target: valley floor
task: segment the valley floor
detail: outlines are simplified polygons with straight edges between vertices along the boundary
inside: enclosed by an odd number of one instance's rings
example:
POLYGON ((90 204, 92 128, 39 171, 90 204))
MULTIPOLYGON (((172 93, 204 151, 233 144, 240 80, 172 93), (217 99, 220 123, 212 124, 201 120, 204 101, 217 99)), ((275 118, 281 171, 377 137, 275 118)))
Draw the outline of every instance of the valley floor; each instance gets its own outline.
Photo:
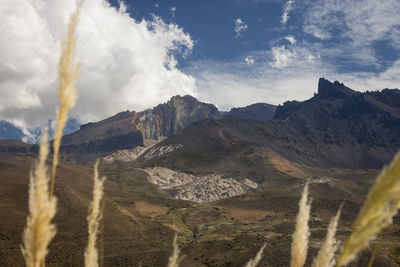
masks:
MULTIPOLYGON (((184 258, 180 266, 242 266, 255 255, 263 243, 267 244, 260 266, 289 266, 291 237, 298 208, 298 203, 305 179, 290 175, 282 169, 276 168, 259 182, 258 188, 238 196, 204 204, 198 204, 171 198, 173 192, 165 191, 148 182, 148 174, 134 162, 102 162, 100 172, 107 177, 105 187, 104 234, 101 238, 100 252, 106 266, 166 266, 172 250, 172 239, 176 231, 184 258)), ((327 169, 323 170, 300 165, 303 172, 311 177, 310 193, 313 199, 312 205, 311 236, 307 267, 311 264, 325 236, 328 223, 340 205, 345 201, 338 232, 339 239, 344 240, 351 230, 351 226, 357 214, 365 196, 378 171, 374 170, 327 169)), ((50 245, 50 253, 47 258, 47 266, 82 266, 84 249, 87 241, 87 224, 86 220, 92 187, 92 165, 78 165, 65 161, 61 163, 56 181, 56 195, 58 199, 58 209, 55 221, 57 228, 57 235, 50 245)), ((0 266, 23 266, 23 259, 20 249, 22 232, 26 222, 29 173, 34 158, 30 156, 19 156, 0 159, 0 266)), ((386 230, 374 266, 398 266, 400 262, 400 218, 396 216, 394 224, 386 230)), ((366 266, 374 241, 369 248, 353 266, 366 266)))

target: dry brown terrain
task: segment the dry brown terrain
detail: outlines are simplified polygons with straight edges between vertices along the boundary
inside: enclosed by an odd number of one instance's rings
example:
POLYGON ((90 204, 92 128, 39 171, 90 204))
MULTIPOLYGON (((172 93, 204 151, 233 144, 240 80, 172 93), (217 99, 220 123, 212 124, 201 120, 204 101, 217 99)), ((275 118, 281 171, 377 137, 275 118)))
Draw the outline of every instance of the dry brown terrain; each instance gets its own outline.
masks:
MULTIPOLYGON (((171 243, 174 232, 178 232, 182 251, 185 256, 182 266, 243 266, 257 251, 264 242, 268 244, 260 266, 288 266, 290 252, 291 234, 294 228, 294 219, 297 212, 297 204, 305 179, 282 174, 276 178, 264 178, 259 190, 236 197, 202 205, 171 199, 169 195, 147 182, 145 173, 137 168, 135 163, 127 163, 117 162, 110 164, 103 162, 100 169, 102 174, 107 176, 106 187, 106 202, 104 228, 104 266, 152 266, 165 266, 171 251, 171 243)), ((58 210, 55 221, 58 232, 50 247, 51 252, 47 258, 48 266, 83 266, 83 253, 87 238, 86 219, 92 188, 92 166, 61 162, 56 182, 56 195, 58 199, 58 210)), ((349 233, 354 219, 377 170, 323 169, 301 166, 302 170, 310 176, 318 174, 332 178, 327 182, 316 182, 311 184, 311 194, 313 198, 311 228, 311 238, 308 265, 320 246, 326 232, 327 223, 344 199, 346 200, 338 233, 339 238, 343 240, 349 233)), ((28 188, 28 174, 33 161, 33 156, 19 156, 0 159, 0 266, 23 266, 23 259, 20 251, 21 235, 26 221, 28 188)), ((400 262, 399 230, 399 219, 396 217, 395 224, 385 231, 383 242, 374 266, 397 266, 400 262)), ((367 250, 355 266, 364 266, 370 255, 367 250)))

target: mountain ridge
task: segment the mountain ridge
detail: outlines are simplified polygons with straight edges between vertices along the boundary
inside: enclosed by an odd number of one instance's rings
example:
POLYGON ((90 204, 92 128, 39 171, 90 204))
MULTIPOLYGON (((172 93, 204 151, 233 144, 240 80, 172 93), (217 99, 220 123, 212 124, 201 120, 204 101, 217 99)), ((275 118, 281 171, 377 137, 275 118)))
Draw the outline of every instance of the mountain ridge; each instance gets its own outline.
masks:
MULTIPOLYGON (((332 83, 322 77, 319 82, 318 92, 314 97, 302 102, 296 101, 286 102, 282 105, 278 106, 273 120, 265 122, 260 122, 232 118, 219 121, 212 121, 208 120, 195 123, 177 135, 156 145, 155 149, 160 146, 166 145, 183 144, 182 148, 167 160, 162 158, 152 160, 158 164, 178 169, 192 164, 187 160, 205 152, 209 158, 217 157, 217 162, 223 161, 223 157, 217 155, 222 151, 244 153, 239 146, 244 146, 244 150, 251 148, 264 147, 291 161, 314 166, 360 168, 379 168, 390 160, 395 153, 400 147, 400 121, 396 116, 400 109, 394 102, 389 111, 379 99, 380 93, 375 94, 356 92, 338 82, 332 83), (213 143, 214 149, 210 147, 208 151, 204 151, 208 143, 213 143), (188 144, 185 139, 190 139, 193 144, 188 144), (198 136, 197 140, 189 137, 198 136)), ((386 94, 398 94, 397 90, 382 92, 386 94)))

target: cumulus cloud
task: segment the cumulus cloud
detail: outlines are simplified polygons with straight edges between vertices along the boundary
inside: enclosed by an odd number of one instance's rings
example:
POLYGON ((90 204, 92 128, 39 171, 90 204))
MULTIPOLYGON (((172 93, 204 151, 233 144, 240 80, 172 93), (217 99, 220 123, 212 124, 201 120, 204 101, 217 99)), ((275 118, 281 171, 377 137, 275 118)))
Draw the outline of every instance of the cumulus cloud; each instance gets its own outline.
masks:
POLYGON ((288 0, 285 5, 283 11, 281 18, 281 22, 282 24, 286 24, 290 17, 289 18, 289 13, 292 9, 292 5, 293 5, 295 1, 293 0, 288 0))
POLYGON ((235 38, 239 38, 241 36, 242 32, 244 32, 247 28, 247 24, 243 22, 241 18, 237 18, 239 19, 234 20, 235 25, 234 29, 235 33, 236 33, 235 38))
POLYGON ((245 58, 245 62, 249 65, 253 65, 255 62, 254 58, 252 56, 248 56, 245 58))
MULTIPOLYGON (((142 110, 168 100, 174 94, 189 94, 196 95, 195 81, 193 77, 184 73, 177 68, 178 57, 187 55, 194 45, 191 37, 175 24, 167 24, 160 18, 155 16, 150 20, 135 21, 126 12, 126 5, 121 1, 118 10, 104 0, 86 0, 81 9, 80 22, 78 28, 77 59, 83 63, 77 84, 79 99, 71 115, 83 122, 101 119, 126 109, 133 110, 142 110)), ((57 66, 60 53, 60 43, 65 34, 70 15, 75 9, 77 4, 76 0, 3 0, 0 9, 0 119, 15 122, 22 128, 41 127, 53 116, 57 102, 57 66)))

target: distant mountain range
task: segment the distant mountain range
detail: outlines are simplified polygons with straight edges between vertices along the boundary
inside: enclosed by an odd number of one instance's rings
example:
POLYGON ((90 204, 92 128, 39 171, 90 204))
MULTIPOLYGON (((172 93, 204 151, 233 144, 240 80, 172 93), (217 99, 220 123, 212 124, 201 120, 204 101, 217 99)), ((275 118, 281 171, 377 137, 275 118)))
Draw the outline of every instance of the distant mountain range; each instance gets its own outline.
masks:
POLYGON ((295 101, 287 102, 276 108, 276 113, 272 121, 256 121, 233 118, 228 118, 220 120, 205 120, 194 123, 176 135, 158 144, 149 150, 142 156, 142 160, 151 165, 160 165, 172 168, 189 170, 205 168, 219 170, 223 169, 231 173, 244 171, 245 175, 258 170, 262 171, 266 160, 272 156, 311 166, 326 167, 379 168, 389 161, 400 147, 400 91, 396 89, 392 90, 386 89, 380 92, 370 92, 362 93, 354 91, 338 82, 333 83, 321 78, 318 87, 318 93, 311 99, 301 102, 295 101), (157 155, 156 151, 162 151, 164 147, 180 147, 167 155, 163 154, 151 158, 147 155, 157 155))
MULTIPOLYGON (((190 96, 174 96, 166 103, 141 112, 129 111, 119 113, 112 117, 98 122, 81 125, 79 130, 64 136, 61 149, 63 157, 70 160, 86 161, 105 156, 116 151, 150 146, 156 144, 143 155, 154 153, 145 160, 170 167, 184 168, 192 164, 202 164, 202 159, 218 165, 224 156, 233 156, 232 152, 257 151, 262 154, 267 150, 289 160, 310 165, 361 168, 377 168, 388 162, 400 146, 400 91, 396 89, 386 89, 379 91, 361 93, 353 90, 338 82, 331 82, 321 77, 318 86, 318 92, 310 99, 302 102, 290 101, 278 106, 263 103, 259 103, 240 108, 234 108, 229 112, 220 112, 214 105, 203 103, 190 96), (167 157, 165 153, 158 158, 156 150, 167 146, 180 148, 167 157)), ((8 136, 18 137, 18 131, 7 125, 11 129, 8 136)), ((254 160, 245 160, 248 164, 254 160)))
POLYGON ((100 156, 104 156, 117 150, 126 149, 131 149, 137 146, 148 146, 169 137, 173 136, 194 122, 206 119, 218 120, 229 117, 246 117, 263 121, 272 119, 275 112, 275 106, 267 104, 256 104, 246 107, 238 109, 233 109, 229 112, 222 113, 213 105, 200 102, 192 96, 187 95, 185 96, 174 96, 166 103, 141 112, 129 111, 121 112, 110 118, 94 123, 89 123, 81 126, 79 130, 68 135, 64 136, 61 149, 64 157, 68 159, 80 161, 91 160, 100 156))
MULTIPOLYGON (((395 89, 361 93, 352 90, 339 82, 333 82, 320 78, 316 94, 307 101, 290 101, 278 106, 260 103, 222 113, 213 105, 200 102, 191 96, 175 96, 168 102, 142 112, 124 111, 102 121, 81 125, 79 130, 64 136, 55 190, 58 201, 58 210, 55 220, 59 238, 55 238, 51 257, 59 259, 62 266, 79 265, 83 260, 82 247, 86 245, 87 227, 85 223, 93 188, 93 160, 101 156, 100 173, 107 177, 105 189, 106 194, 104 244, 104 263, 111 266, 128 265, 162 266, 166 264, 172 248, 167 246, 178 230, 182 252, 186 255, 181 266, 244 266, 264 243, 272 244, 263 254, 264 263, 273 266, 288 266, 291 243, 299 199, 305 183, 309 182, 312 207, 309 225, 311 230, 309 260, 317 253, 316 244, 322 244, 329 222, 344 201, 338 231, 341 239, 348 235, 370 187, 383 164, 387 163, 400 147, 400 91, 395 89), (71 256, 64 258, 66 249, 71 256)), ((8 265, 24 265, 20 250, 21 237, 26 220, 29 173, 39 146, 15 140, 0 140, 0 197, 1 201, 0 217, 9 219, 0 221, 0 246, 13 249, 0 249, 0 258, 8 265)), ((393 244, 398 242, 399 217, 394 217, 394 224, 385 231, 385 239, 375 260, 376 266, 394 266, 400 255, 393 252, 393 244)), ((370 246, 353 266, 367 266, 374 246, 370 246)))

